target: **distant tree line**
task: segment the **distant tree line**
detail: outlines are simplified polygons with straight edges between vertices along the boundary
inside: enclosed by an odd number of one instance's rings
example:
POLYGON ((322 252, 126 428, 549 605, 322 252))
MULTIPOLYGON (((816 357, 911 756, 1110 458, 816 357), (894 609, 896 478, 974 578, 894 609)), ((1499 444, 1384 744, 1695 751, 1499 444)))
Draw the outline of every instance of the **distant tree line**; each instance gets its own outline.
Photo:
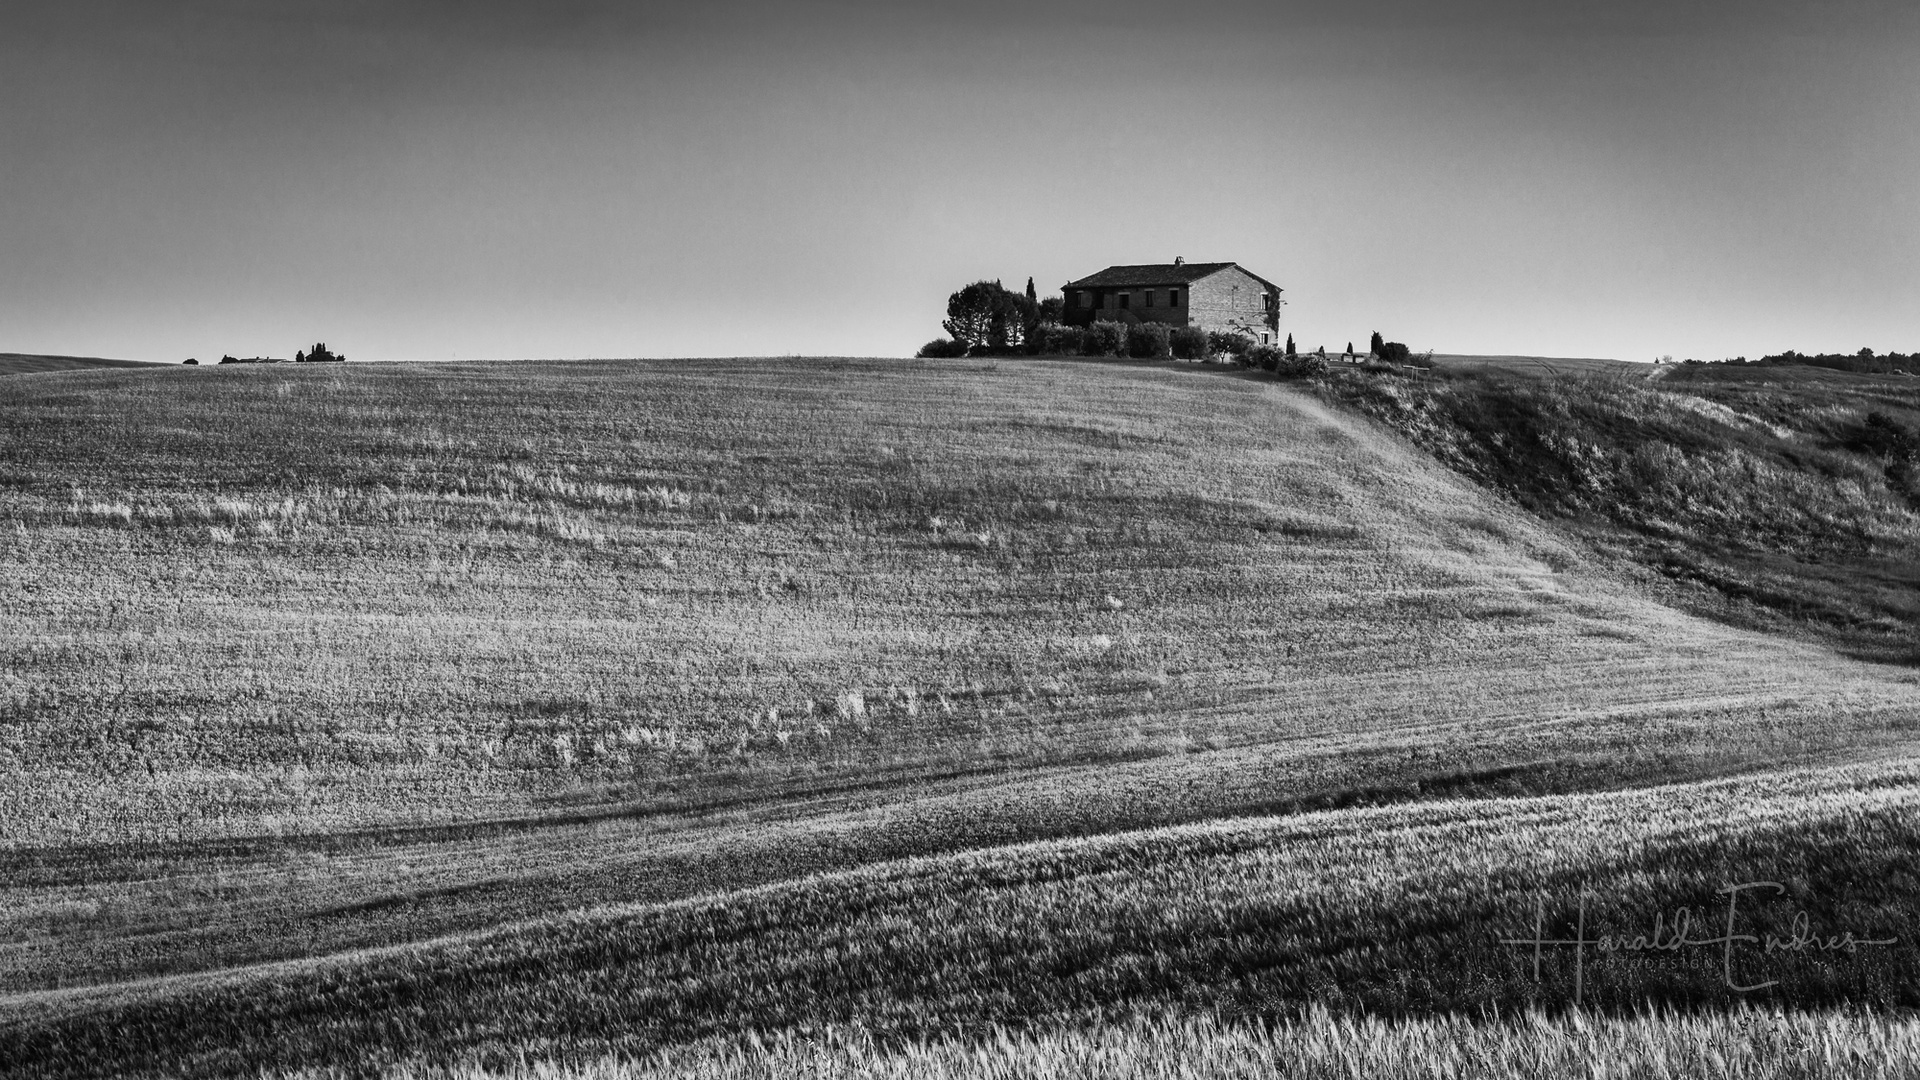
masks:
POLYGON ((1868 374, 1888 374, 1900 372, 1920 375, 1920 353, 1904 354, 1896 352, 1877 354, 1870 348, 1863 348, 1853 354, 1802 354, 1793 350, 1761 357, 1758 361, 1748 361, 1744 356, 1717 362, 1735 366, 1747 365, 1762 366, 1806 366, 1868 374))
MULTIPOLYGON (((347 358, 342 354, 337 354, 328 349, 325 343, 317 343, 311 351, 303 350, 297 351, 293 362, 344 362, 347 358)), ((282 358, 262 357, 238 358, 231 355, 224 355, 218 364, 245 364, 264 363, 268 364, 287 362, 282 358)), ((198 365, 197 359, 190 358, 186 363, 192 365, 198 365)))

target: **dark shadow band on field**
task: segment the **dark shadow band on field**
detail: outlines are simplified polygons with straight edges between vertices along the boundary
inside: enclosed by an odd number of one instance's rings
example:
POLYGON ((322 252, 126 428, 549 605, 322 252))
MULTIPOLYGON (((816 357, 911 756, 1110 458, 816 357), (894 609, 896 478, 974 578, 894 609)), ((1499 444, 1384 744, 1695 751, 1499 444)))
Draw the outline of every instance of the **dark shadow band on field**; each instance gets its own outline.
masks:
MULTIPOLYGON (((447 831, 377 834, 323 884, 289 881, 277 901, 222 920, 218 908, 206 919, 162 928, 133 926, 74 944, 58 980, 18 971, 9 989, 19 992, 191 973, 429 940, 601 905, 666 902, 908 858, 1223 819, 1443 800, 1586 793, 1741 774, 1780 764, 1780 754, 1710 738, 1712 728, 1648 749, 1615 732, 1555 737, 1556 756, 1539 757, 1539 733, 1516 728, 1463 734, 1408 728, 1388 742, 1327 737, 1160 756, 847 787, 802 801, 733 799, 727 807, 684 812, 661 828, 657 809, 467 826, 464 862, 432 878, 391 873, 414 859, 446 858, 447 831)), ((1835 732, 1828 747, 1801 746, 1794 763, 1857 760, 1912 742, 1909 726, 1894 722, 1876 732, 1835 732)), ((243 867, 212 865, 204 850, 161 853, 161 862, 217 875, 243 867)), ((257 847, 235 848, 271 871, 283 850, 264 837, 257 847)), ((151 873, 153 855, 122 868, 151 873)), ((271 875, 255 889, 274 889, 271 875)))
MULTIPOLYGON (((1682 789, 1573 806, 1529 798, 1485 814, 1474 803, 1122 836, 952 860, 911 860, 785 888, 736 891, 675 905, 619 909, 407 948, 28 1003, 0 1025, 0 1053, 21 1075, 65 1077, 157 1072, 223 1076, 314 1065, 375 1073, 396 1061, 512 1063, 534 1054, 574 1059, 744 1032, 857 1022, 884 1040, 1135 1015, 1142 1007, 1215 1012, 1227 1018, 1275 1017, 1310 1004, 1383 1015, 1563 1008, 1579 994, 1590 1009, 1629 1014, 1649 1006, 1717 1011, 1743 998, 1724 984, 1717 951, 1594 963, 1584 984, 1563 954, 1537 971, 1504 937, 1525 925, 1536 897, 1553 899, 1555 928, 1565 930, 1567 899, 1596 881, 1608 890, 1592 904, 1596 927, 1633 928, 1642 918, 1710 900, 1721 880, 1784 880, 1817 925, 1876 935, 1910 925, 1916 835, 1909 795, 1875 801, 1874 784, 1911 793, 1911 767, 1865 777, 1862 799, 1827 803, 1822 785, 1788 777, 1787 811, 1756 823, 1719 820, 1719 792, 1682 789), (1378 856, 1419 868, 1382 890, 1341 886, 1378 856), (1459 865, 1395 847, 1430 833, 1439 845, 1484 845, 1459 865), (1300 892, 1239 891, 1212 878, 1262 866, 1249 883, 1294 882, 1300 892), (1648 819, 1669 813, 1703 827, 1673 832, 1648 819), (1577 842, 1594 830, 1620 844, 1577 842)), ((1776 962, 1784 979, 1773 1003, 1913 1009, 1920 956, 1910 944, 1841 961, 1804 956, 1776 962)), ((1795 908, 1767 912, 1755 929, 1787 933, 1795 908)))

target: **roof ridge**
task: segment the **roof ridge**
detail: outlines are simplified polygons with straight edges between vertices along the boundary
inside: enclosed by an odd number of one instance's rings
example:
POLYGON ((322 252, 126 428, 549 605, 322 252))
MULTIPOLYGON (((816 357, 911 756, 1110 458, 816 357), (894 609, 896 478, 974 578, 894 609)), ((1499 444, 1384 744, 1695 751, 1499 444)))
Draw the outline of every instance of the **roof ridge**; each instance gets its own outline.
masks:
POLYGON ((1198 263, 1184 262, 1172 263, 1114 264, 1093 274, 1069 281, 1063 288, 1108 287, 1149 287, 1157 285, 1187 285, 1229 268, 1237 269, 1277 292, 1280 287, 1233 261, 1198 263))

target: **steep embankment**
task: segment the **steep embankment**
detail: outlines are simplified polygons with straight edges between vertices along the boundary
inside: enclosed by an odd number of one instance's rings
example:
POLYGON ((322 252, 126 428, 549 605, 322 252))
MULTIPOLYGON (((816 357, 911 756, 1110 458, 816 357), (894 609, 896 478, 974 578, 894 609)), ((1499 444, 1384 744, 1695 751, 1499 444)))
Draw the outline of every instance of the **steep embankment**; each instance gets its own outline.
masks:
POLYGON ((4 986, 19 990, 326 953, 547 916, 586 904, 667 900, 903 856, 1304 806, 1605 787, 1879 753, 1909 742, 1920 691, 1907 675, 1680 615, 1605 577, 1546 529, 1370 425, 1257 376, 1094 362, 715 361, 180 370, 13 381, 0 389, 0 570, 8 619, 0 628, 4 986))

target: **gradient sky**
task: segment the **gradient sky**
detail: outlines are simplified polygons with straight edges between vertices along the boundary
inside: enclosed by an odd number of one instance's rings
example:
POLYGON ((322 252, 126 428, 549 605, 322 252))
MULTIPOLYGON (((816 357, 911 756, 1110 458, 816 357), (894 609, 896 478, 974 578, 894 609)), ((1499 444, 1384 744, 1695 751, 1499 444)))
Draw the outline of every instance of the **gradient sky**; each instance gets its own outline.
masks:
POLYGON ((156 359, 290 353, 321 338, 353 358, 905 354, 938 333, 947 294, 981 276, 1048 291, 1115 262, 1237 261, 1286 288, 1285 327, 1304 345, 1363 343, 1371 330, 1438 352, 1712 358, 1780 351, 1920 350, 1920 5, 1910 0, 1646 0, 1567 5, 1544 0, 1009 3, 681 3, 288 0, 0 2, 0 350, 156 359))

